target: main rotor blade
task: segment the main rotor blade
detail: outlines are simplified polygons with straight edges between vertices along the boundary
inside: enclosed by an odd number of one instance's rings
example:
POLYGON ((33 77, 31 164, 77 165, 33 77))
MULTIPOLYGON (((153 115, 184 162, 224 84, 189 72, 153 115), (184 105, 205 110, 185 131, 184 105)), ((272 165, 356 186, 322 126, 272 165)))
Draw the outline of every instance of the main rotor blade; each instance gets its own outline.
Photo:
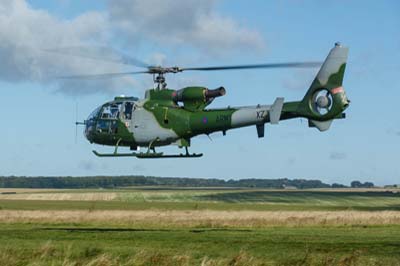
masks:
POLYGON ((56 49, 44 49, 43 51, 51 53, 55 53, 66 56, 72 56, 107 62, 121 64, 130 65, 138 67, 148 68, 152 66, 138 59, 108 47, 95 47, 75 46, 73 47, 67 47, 56 49))
POLYGON ((205 71, 226 70, 248 69, 269 68, 309 68, 318 67, 322 65, 322 62, 292 62, 288 63, 280 63, 258 64, 244 65, 222 66, 200 67, 195 67, 181 68, 178 70, 183 71, 205 71))
POLYGON ((136 72, 130 72, 112 73, 99 74, 87 75, 81 75, 65 76, 57 77, 57 79, 94 79, 113 78, 128 75, 140 74, 147 73, 152 73, 148 71, 138 71, 136 72))

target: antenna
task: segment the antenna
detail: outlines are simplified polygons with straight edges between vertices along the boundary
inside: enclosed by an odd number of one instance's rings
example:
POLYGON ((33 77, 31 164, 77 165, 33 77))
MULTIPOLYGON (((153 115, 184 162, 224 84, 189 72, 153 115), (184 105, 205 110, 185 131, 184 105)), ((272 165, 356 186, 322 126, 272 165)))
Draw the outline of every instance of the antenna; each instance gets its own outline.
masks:
POLYGON ((75 111, 75 144, 77 144, 77 135, 78 119, 78 102, 76 102, 75 111))
POLYGON ((85 120, 82 122, 78 121, 78 101, 76 102, 75 111, 75 115, 76 113, 75 118, 75 144, 77 144, 77 139, 78 129, 78 125, 86 125, 86 120, 85 120))

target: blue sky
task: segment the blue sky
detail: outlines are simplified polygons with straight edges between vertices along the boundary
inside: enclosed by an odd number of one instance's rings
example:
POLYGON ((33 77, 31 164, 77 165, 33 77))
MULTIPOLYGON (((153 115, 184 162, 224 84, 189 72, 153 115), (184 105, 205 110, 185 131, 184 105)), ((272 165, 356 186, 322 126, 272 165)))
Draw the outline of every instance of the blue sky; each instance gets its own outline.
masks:
MULTIPOLYGON (((6 0, 0 7, 0 20, 10 22, 9 27, 0 27, 0 54, 6 63, 0 69, 0 83, 3 101, 0 109, 4 115, 0 144, 3 151, 0 155, 0 175, 139 175, 233 178, 317 178, 329 183, 336 182, 347 184, 356 179, 383 184, 400 183, 400 119, 397 104, 400 97, 400 81, 396 79, 400 69, 400 15, 400 4, 396 1, 260 1, 216 1, 195 1, 183 9, 176 5, 166 5, 167 12, 154 16, 150 6, 164 1, 151 0, 147 6, 139 1, 72 1, 6 0), (330 130, 322 133, 308 127, 305 120, 282 121, 278 126, 266 125, 266 138, 258 140, 255 127, 229 131, 225 138, 216 133, 209 138, 201 136, 192 140, 192 151, 205 153, 204 158, 185 160, 140 160, 132 158, 97 158, 91 153, 92 149, 107 151, 113 148, 92 145, 87 142, 80 128, 75 145, 75 105, 79 105, 78 117, 83 121, 97 106, 119 94, 142 96, 151 83, 150 77, 135 77, 120 81, 106 81, 93 84, 59 84, 47 77, 55 73, 80 74, 104 71, 131 70, 126 67, 66 59, 55 55, 51 56, 37 52, 39 47, 50 48, 85 43, 107 45, 149 62, 197 66, 204 65, 312 60, 322 61, 336 41, 341 41, 350 51, 344 84, 348 96, 352 101, 347 113, 347 119, 334 122, 330 130), (207 19, 207 24, 199 26, 194 17, 207 19)), ((283 96, 288 101, 302 98, 318 69, 307 70, 277 70, 235 71, 173 75, 168 77, 169 86, 176 89, 189 84, 203 85, 212 88, 224 85, 228 95, 213 102, 212 107, 234 106, 272 103, 276 97, 283 96)), ((176 152, 176 147, 162 149, 169 152, 176 152)))

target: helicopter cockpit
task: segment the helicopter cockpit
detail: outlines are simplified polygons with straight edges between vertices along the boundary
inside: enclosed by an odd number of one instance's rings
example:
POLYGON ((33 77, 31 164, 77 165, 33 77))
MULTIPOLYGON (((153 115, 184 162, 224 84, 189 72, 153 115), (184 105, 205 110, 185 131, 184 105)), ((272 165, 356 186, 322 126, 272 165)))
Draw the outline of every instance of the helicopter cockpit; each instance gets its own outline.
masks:
POLYGON ((136 107, 135 101, 138 99, 134 97, 116 97, 113 102, 109 102, 97 108, 90 114, 85 123, 85 136, 89 139, 93 133, 100 134, 114 134, 118 133, 118 120, 125 122, 130 122, 132 118, 132 114, 136 107))

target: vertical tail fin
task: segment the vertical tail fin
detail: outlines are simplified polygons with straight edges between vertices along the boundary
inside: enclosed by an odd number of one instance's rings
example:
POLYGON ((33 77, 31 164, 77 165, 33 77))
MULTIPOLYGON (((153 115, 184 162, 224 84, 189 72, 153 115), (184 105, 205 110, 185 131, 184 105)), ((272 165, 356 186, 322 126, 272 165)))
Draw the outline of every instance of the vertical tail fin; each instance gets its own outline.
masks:
POLYGON ((348 55, 348 48, 342 46, 337 42, 331 50, 303 99, 298 106, 297 113, 298 115, 309 119, 309 125, 312 127, 317 127, 320 131, 324 131, 328 129, 333 119, 338 118, 344 118, 343 111, 349 106, 349 101, 346 96, 343 86, 343 81, 348 55))
POLYGON ((348 53, 348 47, 343 47, 338 43, 336 43, 334 48, 332 48, 326 59, 320 69, 318 73, 304 98, 310 97, 315 90, 321 88, 325 88, 331 90, 337 88, 342 87, 345 69, 347 61, 348 53))

